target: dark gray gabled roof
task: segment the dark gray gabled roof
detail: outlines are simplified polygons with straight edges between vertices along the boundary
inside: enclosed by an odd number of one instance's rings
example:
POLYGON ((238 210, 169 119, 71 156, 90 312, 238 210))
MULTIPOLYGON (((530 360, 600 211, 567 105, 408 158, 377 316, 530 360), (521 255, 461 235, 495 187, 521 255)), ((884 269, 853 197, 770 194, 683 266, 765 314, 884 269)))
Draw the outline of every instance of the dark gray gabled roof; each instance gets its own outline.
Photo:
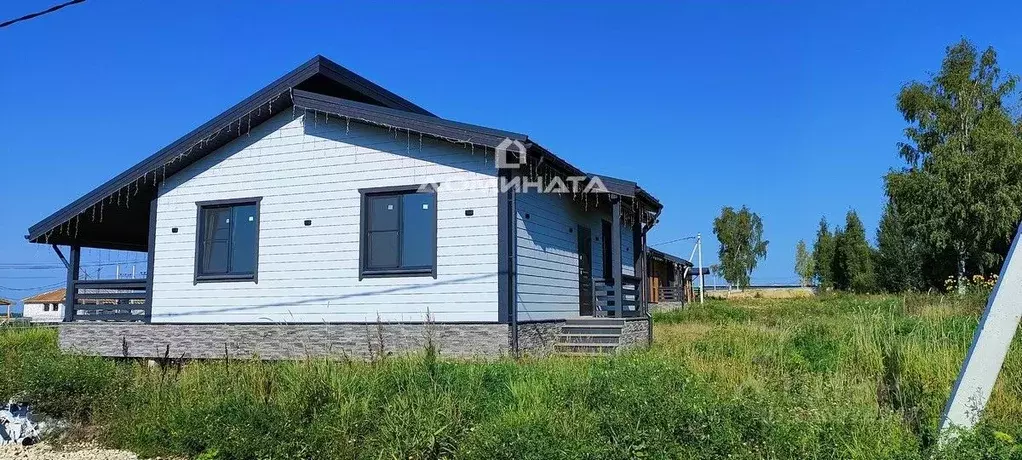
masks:
MULTIPOLYGON (((26 237, 30 242, 128 250, 145 250, 148 245, 147 227, 150 203, 156 197, 158 181, 181 170, 275 115, 293 107, 335 114, 357 120, 409 130, 451 141, 464 142, 496 148, 506 139, 521 141, 526 147, 528 156, 570 175, 597 177, 587 174, 533 141, 527 135, 443 119, 321 56, 317 56, 226 111, 31 227, 26 237)), ((599 175, 613 184, 613 193, 642 200, 656 210, 662 209, 661 203, 632 182, 599 175)))
POLYGON ((403 111, 426 117, 434 117, 432 113, 321 56, 316 56, 308 61, 169 145, 29 228, 26 238, 32 242, 59 244, 76 243, 91 247, 136 250, 144 249, 148 244, 145 225, 126 225, 139 219, 147 219, 149 203, 155 197, 157 180, 172 174, 237 137, 258 124, 292 106, 290 94, 294 87, 403 111))
POLYGON ((550 164, 567 174, 576 176, 599 177, 609 192, 631 198, 640 198, 659 210, 662 206, 654 197, 643 190, 634 182, 603 175, 589 174, 571 164, 544 148, 524 134, 401 111, 300 90, 294 90, 293 100, 296 107, 335 115, 378 125, 412 131, 446 140, 483 146, 496 149, 507 139, 520 141, 525 145, 529 156, 550 164))
POLYGON ((296 89, 293 93, 293 101, 296 108, 313 110, 380 125, 400 128, 440 138, 495 148, 506 139, 518 140, 522 142, 528 142, 528 135, 448 120, 433 116, 429 116, 368 104, 296 89))

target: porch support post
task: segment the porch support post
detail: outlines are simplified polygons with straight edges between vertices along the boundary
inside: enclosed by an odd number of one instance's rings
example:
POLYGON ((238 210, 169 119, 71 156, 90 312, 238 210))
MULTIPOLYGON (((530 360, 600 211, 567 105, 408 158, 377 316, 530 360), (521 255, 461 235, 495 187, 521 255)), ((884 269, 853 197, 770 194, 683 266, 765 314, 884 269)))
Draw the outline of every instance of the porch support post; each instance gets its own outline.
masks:
POLYGON ((636 315, 642 314, 646 307, 646 277, 645 254, 644 236, 641 221, 642 211, 641 207, 634 215, 632 227, 633 255, 633 264, 635 276, 639 278, 639 282, 636 287, 637 291, 636 302, 636 315))
POLYGON ((614 285, 614 301, 616 314, 615 316, 619 318, 623 317, 623 304, 622 285, 623 281, 622 272, 622 254, 621 247, 622 237, 621 232, 622 220, 621 197, 613 194, 611 199, 612 205, 611 247, 612 271, 614 285))
POLYGON ((76 301, 76 292, 75 283, 79 280, 80 260, 80 254, 81 250, 80 246, 71 246, 70 249, 67 272, 67 285, 66 289, 64 313, 63 317, 65 322, 70 322, 74 321, 76 301))
POLYGON ((157 216, 158 196, 151 200, 150 207, 150 213, 148 235, 148 247, 147 260, 146 283, 145 317, 143 322, 150 323, 151 321, 153 305, 155 253, 157 216))

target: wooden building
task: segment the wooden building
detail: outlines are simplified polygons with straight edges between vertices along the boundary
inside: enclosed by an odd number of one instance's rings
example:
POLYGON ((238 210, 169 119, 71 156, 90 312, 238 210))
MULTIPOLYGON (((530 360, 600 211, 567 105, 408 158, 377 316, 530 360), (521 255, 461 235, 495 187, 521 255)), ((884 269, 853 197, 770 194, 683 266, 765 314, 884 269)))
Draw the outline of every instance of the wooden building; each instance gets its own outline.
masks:
POLYGON ((29 242, 69 247, 66 307, 59 336, 62 348, 115 356, 181 355, 192 357, 257 356, 265 358, 352 355, 420 350, 427 335, 446 354, 458 356, 598 352, 647 343, 651 336, 645 283, 645 237, 662 210, 660 202, 634 182, 585 172, 548 150, 528 135, 446 120, 324 58, 318 56, 28 229, 29 242), (144 280, 79 280, 80 252, 82 247, 146 252, 149 261, 144 280))

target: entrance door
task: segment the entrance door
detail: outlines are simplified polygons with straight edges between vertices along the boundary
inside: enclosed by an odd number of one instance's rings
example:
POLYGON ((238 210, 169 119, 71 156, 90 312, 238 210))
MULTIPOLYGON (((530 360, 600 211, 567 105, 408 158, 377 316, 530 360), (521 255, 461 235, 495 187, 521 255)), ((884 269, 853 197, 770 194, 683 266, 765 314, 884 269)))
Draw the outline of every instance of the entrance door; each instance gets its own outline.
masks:
POLYGON ((592 239, 590 229, 581 225, 577 225, 578 252, 579 304, 579 312, 580 316, 590 316, 594 315, 593 296, 592 259, 592 239))

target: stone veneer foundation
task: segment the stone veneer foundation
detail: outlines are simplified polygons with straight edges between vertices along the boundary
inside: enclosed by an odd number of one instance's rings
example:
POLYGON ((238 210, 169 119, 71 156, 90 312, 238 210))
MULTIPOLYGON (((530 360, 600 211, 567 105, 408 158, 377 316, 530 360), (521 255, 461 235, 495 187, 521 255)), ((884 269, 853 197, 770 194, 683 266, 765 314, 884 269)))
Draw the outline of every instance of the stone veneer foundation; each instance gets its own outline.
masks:
MULTIPOLYGON (((507 356, 511 353, 510 325, 497 323, 469 324, 447 323, 287 324, 154 324, 132 323, 69 323, 59 325, 59 345, 64 350, 77 353, 112 357, 149 358, 163 357, 192 359, 253 358, 276 360, 305 358, 370 359, 382 355, 397 355, 421 352, 432 342, 442 356, 458 358, 507 356)), ((519 346, 522 355, 545 356, 552 352, 563 321, 519 323, 519 346)), ((626 321, 621 338, 622 349, 648 344, 648 322, 644 317, 626 321)))

